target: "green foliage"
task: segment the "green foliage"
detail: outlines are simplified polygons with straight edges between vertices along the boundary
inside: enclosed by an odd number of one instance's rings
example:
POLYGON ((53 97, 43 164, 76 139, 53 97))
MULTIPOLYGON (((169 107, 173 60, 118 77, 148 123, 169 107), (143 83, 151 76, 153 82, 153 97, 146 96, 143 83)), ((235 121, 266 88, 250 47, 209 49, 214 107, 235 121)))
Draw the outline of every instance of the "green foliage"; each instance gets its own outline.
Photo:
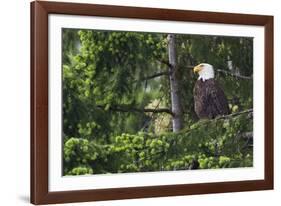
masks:
MULTIPOLYGON (((131 172, 165 171, 190 169, 194 161, 199 161, 199 169, 233 168, 236 167, 251 167, 253 155, 251 146, 248 145, 247 140, 241 138, 244 131, 252 131, 251 124, 246 124, 251 120, 248 114, 242 114, 238 116, 230 119, 224 119, 206 120, 192 125, 179 133, 164 133, 160 135, 156 135, 151 133, 126 134, 124 133, 111 139, 114 141, 108 145, 101 145, 97 144, 93 141, 71 138, 65 143, 64 152, 65 161, 75 163, 72 167, 68 167, 64 172, 68 175, 77 175, 79 170, 85 171, 87 167, 89 174, 131 172)), ((82 172, 78 174, 86 174, 82 172)))
POLYGON ((93 174, 93 172, 92 168, 88 167, 76 167, 71 170, 72 171, 67 172, 67 175, 82 175, 93 174))
POLYGON ((148 118, 145 114, 140 114, 113 112, 109 109, 117 105, 124 105, 126 108, 131 107, 142 108, 149 104, 150 100, 162 96, 164 91, 159 90, 159 85, 155 81, 147 88, 147 84, 139 80, 150 74, 156 66, 153 59, 161 59, 166 55, 165 48, 165 43, 163 35, 157 34, 150 34, 131 32, 111 32, 83 30, 66 30, 65 36, 76 33, 80 39, 79 54, 70 57, 70 62, 64 61, 63 69, 64 129, 66 136, 78 136, 83 138, 92 139, 98 137, 103 141, 108 142, 109 133, 119 134, 122 132, 135 132, 141 129, 148 118), (147 93, 147 89, 151 91, 147 93))

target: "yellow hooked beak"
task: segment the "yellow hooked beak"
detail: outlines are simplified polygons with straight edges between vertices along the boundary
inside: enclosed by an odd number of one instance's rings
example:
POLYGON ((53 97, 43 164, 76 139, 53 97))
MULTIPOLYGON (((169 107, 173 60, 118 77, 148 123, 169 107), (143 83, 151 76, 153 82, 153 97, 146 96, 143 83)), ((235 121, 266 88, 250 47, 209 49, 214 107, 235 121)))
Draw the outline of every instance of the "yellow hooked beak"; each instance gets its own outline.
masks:
POLYGON ((204 68, 200 65, 198 65, 194 67, 193 70, 194 73, 199 72, 204 68))

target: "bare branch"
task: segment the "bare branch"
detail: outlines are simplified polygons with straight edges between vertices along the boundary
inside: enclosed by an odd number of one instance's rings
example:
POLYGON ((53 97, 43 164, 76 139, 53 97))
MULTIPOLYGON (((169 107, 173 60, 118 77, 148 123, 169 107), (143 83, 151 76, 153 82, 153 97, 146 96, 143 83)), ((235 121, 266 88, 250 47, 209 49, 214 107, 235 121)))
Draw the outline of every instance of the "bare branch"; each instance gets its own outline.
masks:
POLYGON ((172 111, 168 108, 162 108, 154 109, 150 109, 146 108, 148 109, 142 109, 138 111, 142 112, 146 112, 159 113, 167 113, 173 115, 172 111))
POLYGON ((162 64, 167 65, 165 66, 171 67, 171 65, 168 60, 161 59, 157 59, 155 60, 162 64))
MULTIPOLYGON (((215 72, 222 73, 226 75, 228 75, 241 79, 251 80, 252 78, 252 76, 246 76, 238 74, 228 71, 219 69, 215 69, 215 72)), ((190 65, 185 68, 189 69, 193 69, 195 67, 191 65, 190 65)))
MULTIPOLYGON (((171 109, 167 108, 149 109, 151 108, 135 108, 131 107, 128 105, 113 105, 109 107, 108 110, 119 112, 130 112, 147 113, 149 112, 154 113, 167 113, 171 115, 173 115, 171 109)), ((101 105, 97 105, 97 107, 101 109, 105 109, 106 106, 101 105)))
POLYGON ((220 73, 224 73, 225 74, 230 75, 237 78, 251 80, 252 78, 252 76, 246 76, 238 74, 233 73, 228 71, 217 69, 215 71, 220 73))
POLYGON ((216 120, 223 119, 227 119, 232 118, 239 115, 248 113, 252 114, 253 113, 253 109, 247 109, 249 110, 245 110, 240 112, 233 113, 228 115, 220 116, 214 119, 216 120))
POLYGON ((147 80, 162 76, 167 75, 171 74, 170 73, 166 71, 165 72, 161 72, 157 73, 154 74, 140 79, 141 80, 147 80))

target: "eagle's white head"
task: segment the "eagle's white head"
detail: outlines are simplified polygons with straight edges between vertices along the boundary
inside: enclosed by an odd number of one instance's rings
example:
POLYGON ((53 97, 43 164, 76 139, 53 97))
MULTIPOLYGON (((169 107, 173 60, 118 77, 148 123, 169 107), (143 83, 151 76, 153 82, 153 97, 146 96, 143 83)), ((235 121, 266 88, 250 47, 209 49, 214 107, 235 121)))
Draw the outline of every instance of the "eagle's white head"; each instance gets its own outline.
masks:
POLYGON ((195 74, 196 72, 200 75, 199 76, 198 80, 202 79, 202 81, 208 80, 209 79, 214 78, 215 74, 214 71, 213 66, 207 63, 200 63, 200 64, 194 67, 193 70, 195 74))

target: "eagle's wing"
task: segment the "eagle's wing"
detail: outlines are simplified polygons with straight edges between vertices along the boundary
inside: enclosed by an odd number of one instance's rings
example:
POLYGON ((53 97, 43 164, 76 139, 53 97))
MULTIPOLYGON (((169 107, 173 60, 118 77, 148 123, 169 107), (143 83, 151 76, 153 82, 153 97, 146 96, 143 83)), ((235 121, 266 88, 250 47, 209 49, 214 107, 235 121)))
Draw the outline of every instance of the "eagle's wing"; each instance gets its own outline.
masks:
POLYGON ((195 84, 194 91, 193 90, 194 98, 194 108, 196 113, 199 118, 208 118, 207 110, 206 109, 208 105, 208 99, 206 93, 207 93, 206 88, 206 86, 204 86, 206 82, 203 83, 202 80, 197 80, 195 84))
POLYGON ((209 118, 213 118, 219 115, 225 115, 229 114, 229 111, 228 102, 225 95, 223 91, 218 84, 214 81, 213 81, 208 85, 206 94, 207 93, 209 112, 209 118))

